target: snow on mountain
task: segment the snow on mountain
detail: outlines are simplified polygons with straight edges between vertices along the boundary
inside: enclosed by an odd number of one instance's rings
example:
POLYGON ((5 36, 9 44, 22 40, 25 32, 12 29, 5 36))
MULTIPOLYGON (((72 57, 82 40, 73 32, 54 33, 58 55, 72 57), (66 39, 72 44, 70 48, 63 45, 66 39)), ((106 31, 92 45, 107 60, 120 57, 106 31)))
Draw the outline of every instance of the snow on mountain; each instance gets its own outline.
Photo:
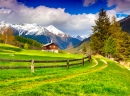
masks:
POLYGON ((18 31, 19 31, 20 34, 19 35, 23 34, 24 32, 25 34, 26 35, 41 35, 45 32, 44 28, 34 23, 35 24, 15 24, 10 27, 12 27, 18 31), (25 33, 25 32, 26 32, 27 33, 25 33))
POLYGON ((77 39, 81 41, 85 39, 86 38, 88 37, 84 35, 79 36, 81 35, 76 35, 72 36, 72 37, 77 39))
POLYGON ((4 26, 10 27, 14 32, 15 35, 19 35, 24 37, 33 39, 43 44, 46 44, 50 42, 51 41, 52 41, 59 46, 60 49, 64 49, 67 48, 67 47, 71 41, 73 45, 74 46, 80 42, 81 41, 77 39, 72 37, 67 34, 66 34, 58 29, 52 25, 45 27, 38 25, 34 23, 35 24, 25 24, 27 23, 21 24, 13 24, 7 23, 2 21, 1 23, 0 21, 0 29, 4 26))
POLYGON ((46 33, 44 32, 50 32, 54 34, 62 37, 66 36, 70 36, 67 34, 66 34, 52 25, 45 27, 40 26, 35 23, 31 24, 25 24, 27 23, 21 24, 10 24, 3 21, 0 22, 0 27, 7 26, 12 28, 13 29, 17 30, 19 33, 19 35, 25 34, 26 35, 42 35, 46 33))
POLYGON ((64 33, 60 30, 56 28, 52 25, 45 27, 49 32, 51 32, 56 35, 61 35, 59 36, 64 37, 65 33, 64 33))

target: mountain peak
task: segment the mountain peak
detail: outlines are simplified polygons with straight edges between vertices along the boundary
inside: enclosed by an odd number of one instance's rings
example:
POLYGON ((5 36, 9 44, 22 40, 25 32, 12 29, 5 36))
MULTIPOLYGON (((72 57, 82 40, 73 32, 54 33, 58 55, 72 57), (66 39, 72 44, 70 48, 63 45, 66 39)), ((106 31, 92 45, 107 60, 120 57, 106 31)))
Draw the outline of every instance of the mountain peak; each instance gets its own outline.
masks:
POLYGON ((75 38, 81 41, 85 39, 86 38, 88 37, 84 35, 79 36, 81 35, 74 35, 73 38, 75 38))
POLYGON ((56 35, 59 35, 64 36, 66 34, 52 25, 48 25, 50 26, 45 27, 46 29, 56 35))
POLYGON ((130 15, 125 18, 119 21, 120 24, 122 28, 122 30, 130 34, 130 15))

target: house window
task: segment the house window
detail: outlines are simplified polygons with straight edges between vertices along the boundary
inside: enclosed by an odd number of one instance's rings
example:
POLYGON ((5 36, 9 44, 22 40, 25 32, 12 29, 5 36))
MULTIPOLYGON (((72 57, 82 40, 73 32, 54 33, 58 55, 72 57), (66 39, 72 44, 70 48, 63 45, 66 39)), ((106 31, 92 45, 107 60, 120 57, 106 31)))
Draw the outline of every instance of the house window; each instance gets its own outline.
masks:
POLYGON ((52 47, 55 48, 55 46, 52 47))
POLYGON ((51 49, 51 46, 50 47, 51 49))

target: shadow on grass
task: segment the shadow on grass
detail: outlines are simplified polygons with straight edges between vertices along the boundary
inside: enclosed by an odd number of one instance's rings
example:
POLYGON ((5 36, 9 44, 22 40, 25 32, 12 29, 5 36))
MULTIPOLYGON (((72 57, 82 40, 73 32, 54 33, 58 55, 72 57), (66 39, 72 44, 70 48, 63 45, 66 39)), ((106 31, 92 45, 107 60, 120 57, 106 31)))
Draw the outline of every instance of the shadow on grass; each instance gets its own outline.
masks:
MULTIPOLYGON (((19 48, 12 47, 0 46, 0 52, 7 52, 12 51, 17 52, 23 51, 19 48), (4 50, 3 51, 3 49, 4 49, 4 50)), ((11 53, 12 52, 10 52, 10 53, 11 53)))
POLYGON ((12 51, 5 51, 0 49, 0 53, 15 53, 12 51))

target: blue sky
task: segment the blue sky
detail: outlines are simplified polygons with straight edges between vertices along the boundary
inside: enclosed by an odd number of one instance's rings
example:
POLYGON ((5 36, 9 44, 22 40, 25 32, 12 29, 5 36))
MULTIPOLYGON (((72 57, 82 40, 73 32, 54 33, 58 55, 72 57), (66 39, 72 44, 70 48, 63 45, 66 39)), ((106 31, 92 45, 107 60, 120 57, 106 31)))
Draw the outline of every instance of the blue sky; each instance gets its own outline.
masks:
POLYGON ((95 21, 98 17, 98 13, 102 7, 103 8, 106 10, 109 17, 112 17, 113 15, 117 17, 117 20, 119 20, 129 15, 130 13, 130 0, 0 0, 0 21, 6 21, 6 22, 18 24, 23 23, 36 23, 42 26, 54 25, 55 27, 68 34, 72 36, 73 35, 80 35, 88 37, 92 32, 91 30, 93 25, 95 24, 94 19, 95 21))
POLYGON ((102 8, 108 9, 112 9, 114 7, 107 7, 107 1, 105 0, 99 0, 94 4, 91 5, 91 2, 88 6, 86 5, 85 7, 84 2, 84 0, 18 0, 18 2, 22 2, 23 3, 27 6, 29 7, 33 7, 35 8, 41 5, 44 6, 52 8, 65 8, 65 12, 72 14, 79 14, 88 13, 86 14, 91 13, 96 13, 102 8))

